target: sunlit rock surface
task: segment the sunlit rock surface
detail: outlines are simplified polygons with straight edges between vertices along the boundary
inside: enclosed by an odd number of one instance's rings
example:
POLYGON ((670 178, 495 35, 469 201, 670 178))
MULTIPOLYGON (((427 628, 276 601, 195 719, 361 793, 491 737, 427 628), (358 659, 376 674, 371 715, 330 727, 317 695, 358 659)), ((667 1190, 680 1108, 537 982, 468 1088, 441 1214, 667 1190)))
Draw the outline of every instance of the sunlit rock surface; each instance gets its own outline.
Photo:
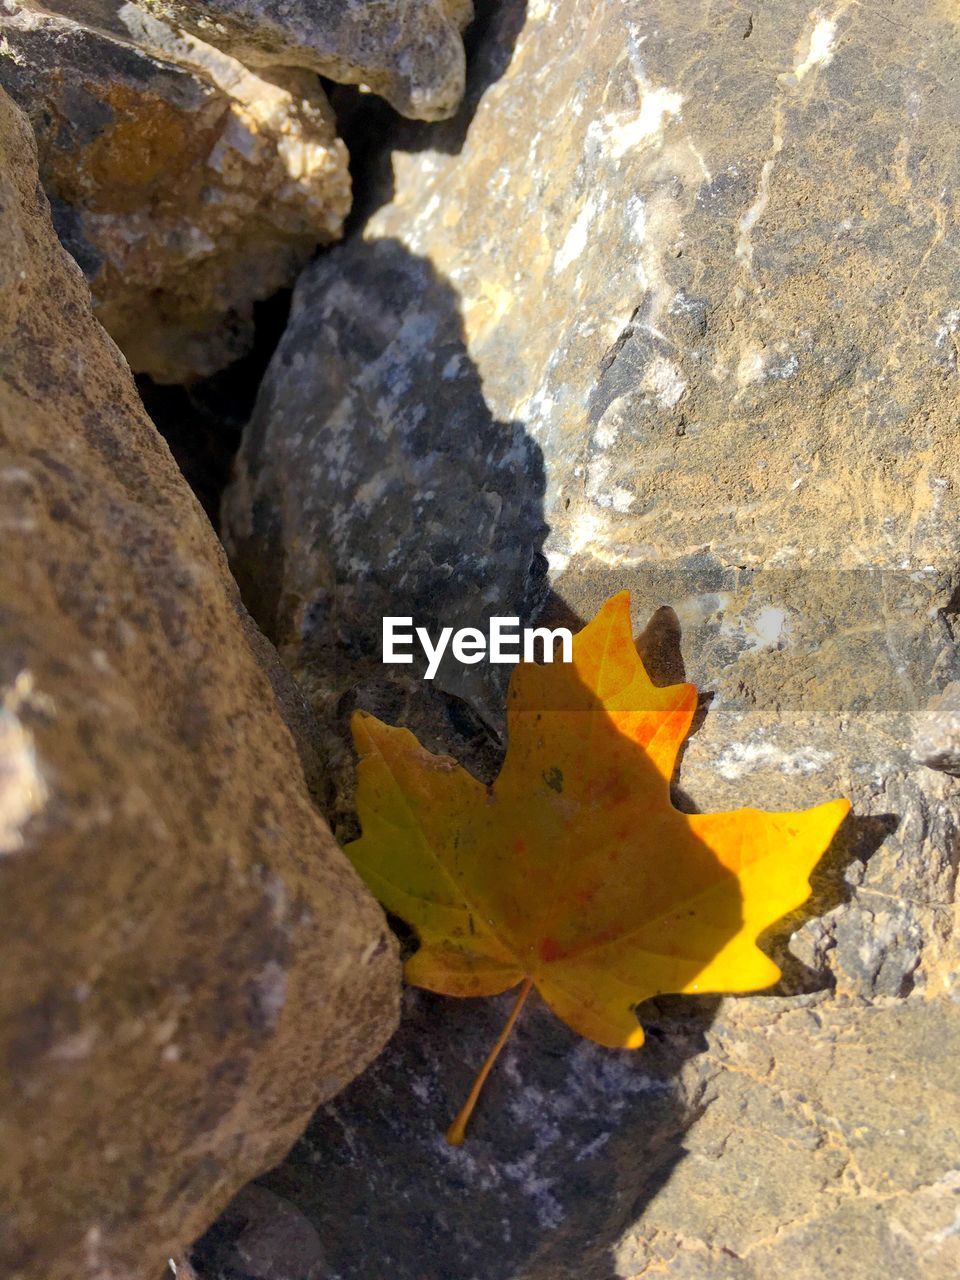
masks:
POLYGON ((113 19, 109 33, 82 27, 64 17, 36 14, 5 0, 0 6, 0 83, 27 113, 37 134, 43 185, 51 200, 58 234, 88 275, 99 317, 135 369, 161 382, 182 382, 209 375, 246 352, 253 339, 253 304, 291 282, 318 245, 338 238, 352 199, 346 155, 321 87, 309 73, 279 70, 260 76, 202 42, 177 34, 129 4, 113 19))
MULTIPOLYGON (((460 104, 464 83, 464 52, 460 34, 473 15, 472 0, 141 0, 145 8, 199 36, 253 67, 293 66, 307 68, 339 83, 362 85, 385 98, 401 115, 433 121, 451 116, 460 104)), ((93 0, 100 5, 114 0, 93 0)))

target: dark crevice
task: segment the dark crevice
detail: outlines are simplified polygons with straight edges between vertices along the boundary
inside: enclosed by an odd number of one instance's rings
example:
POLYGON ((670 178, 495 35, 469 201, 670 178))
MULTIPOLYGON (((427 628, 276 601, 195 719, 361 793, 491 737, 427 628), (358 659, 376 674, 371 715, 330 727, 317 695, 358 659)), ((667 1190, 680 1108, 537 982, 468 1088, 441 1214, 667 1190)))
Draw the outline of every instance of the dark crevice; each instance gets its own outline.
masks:
POLYGON ((161 385, 146 375, 138 375, 136 382, 146 410, 171 449, 172 454, 215 528, 219 533, 221 496, 228 482, 243 429, 251 414, 263 376, 286 326, 292 292, 285 289, 254 307, 255 343, 250 353, 212 376, 188 385, 161 385))

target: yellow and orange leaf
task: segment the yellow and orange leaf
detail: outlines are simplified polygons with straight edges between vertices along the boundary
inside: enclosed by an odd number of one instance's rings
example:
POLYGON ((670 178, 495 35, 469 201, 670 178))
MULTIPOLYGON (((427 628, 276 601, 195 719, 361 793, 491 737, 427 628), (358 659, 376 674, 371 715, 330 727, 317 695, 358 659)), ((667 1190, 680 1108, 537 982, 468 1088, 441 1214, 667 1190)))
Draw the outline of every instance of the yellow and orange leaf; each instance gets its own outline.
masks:
MULTIPOLYGON (((369 887, 387 908, 415 927, 421 944, 404 970, 410 983, 452 996, 493 995, 525 983, 510 1023, 532 985, 559 1017, 580 1034, 610 1048, 639 1048, 644 1038, 633 1008, 647 997, 668 992, 729 993, 759 990, 777 981, 780 970, 755 944, 760 932, 808 899, 810 874, 850 807, 841 798, 801 812, 769 813, 748 808, 720 814, 683 814, 670 803, 670 780, 698 701, 694 685, 654 686, 633 644, 628 592, 613 597, 574 639, 571 664, 517 665, 508 693, 508 749, 502 771, 489 789, 449 758, 428 753, 411 733, 356 712, 352 726, 360 758, 357 801, 363 835, 346 850, 369 887)), ((447 1136, 461 1142, 463 1123, 447 1136)))

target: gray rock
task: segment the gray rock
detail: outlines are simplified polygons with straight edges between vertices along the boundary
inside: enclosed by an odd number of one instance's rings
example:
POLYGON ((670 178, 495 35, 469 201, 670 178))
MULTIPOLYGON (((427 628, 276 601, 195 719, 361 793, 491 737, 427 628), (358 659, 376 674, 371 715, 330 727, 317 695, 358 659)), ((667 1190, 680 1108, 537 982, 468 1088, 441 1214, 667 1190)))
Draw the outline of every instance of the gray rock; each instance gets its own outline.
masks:
MULTIPOLYGON (((363 1080, 318 1114, 288 1160, 261 1182, 315 1222, 328 1261, 327 1277, 399 1276, 423 1280, 506 1280, 522 1276, 565 1277, 600 1275, 611 1234, 628 1223, 633 1202, 663 1184, 676 1162, 687 1103, 675 1081, 675 1070, 702 1045, 707 1010, 666 1020, 646 1055, 605 1051, 570 1033, 535 996, 531 998, 487 1088, 464 1147, 447 1146, 443 1134, 463 1100, 474 1073, 506 1017, 513 995, 490 1001, 452 1001, 408 989, 400 1030, 363 1080)), ((237 1263, 229 1217, 217 1224, 192 1254, 200 1280, 247 1280, 251 1273, 237 1263)))
POLYGON ((386 98, 401 114, 424 120, 444 119, 455 112, 463 94, 464 56, 461 32, 473 15, 471 0, 311 0, 142 0, 144 9, 192 33, 253 67, 300 66, 342 83, 363 85, 386 98))
POLYGON ((218 1259, 220 1267, 239 1272, 253 1280, 325 1280, 330 1271, 318 1234, 307 1218, 288 1201, 262 1186, 252 1185, 243 1189, 231 1202, 217 1224, 218 1259))
POLYGON ((62 241, 84 269, 93 291, 98 315, 135 370, 162 382, 182 382, 209 375, 243 354, 253 341, 253 304, 290 283, 318 245, 337 238, 352 201, 347 156, 322 91, 308 72, 279 71, 262 78, 208 45, 177 34, 130 4, 122 7, 107 34, 3 0, 0 4, 0 83, 28 115, 39 140, 41 175, 62 241))
POLYGON ((141 405, 124 358, 94 319, 80 269, 58 244, 38 177, 35 144, 27 121, 0 90, 0 588, 0 1127, 2 1131, 0 1273, 12 1280, 101 1280, 122 1275, 151 1277, 206 1226, 244 1182, 282 1158, 318 1102, 332 1095, 362 1069, 394 1028, 399 993, 395 948, 384 919, 311 805, 293 741, 259 657, 281 688, 268 645, 254 637, 213 531, 141 405))
MULTIPOLYGON (((632 1167, 598 1154, 595 1176, 615 1194, 621 1218, 603 1230, 573 1207, 555 1228, 517 1207, 503 1277, 608 1276, 610 1247, 620 1274, 700 1275, 706 1258, 720 1276, 822 1275, 834 1232, 854 1275, 951 1275, 957 1264, 952 1161, 937 1133, 912 1118, 937 1103, 960 1016, 955 891, 960 792, 954 778, 921 767, 909 752, 915 713, 960 672, 956 643, 960 463, 955 444, 958 314, 957 158, 941 141, 957 109, 958 28, 933 0, 912 10, 909 30, 884 6, 823 12, 786 0, 749 15, 730 2, 704 14, 688 4, 556 1, 497 8, 474 70, 473 113, 428 139, 404 127, 386 141, 370 216, 360 233, 300 278, 290 325, 269 372, 225 509, 228 546, 249 600, 322 716, 334 725, 356 699, 488 773, 473 748, 498 737, 497 671, 444 669, 428 694, 377 667, 379 616, 385 611, 469 622, 491 612, 588 618, 613 591, 631 589, 638 631, 662 605, 672 606, 681 643, 649 644, 653 673, 675 680, 679 665, 711 698, 678 772, 677 802, 708 810, 799 807, 847 794, 855 812, 816 873, 812 903, 765 939, 786 977, 776 993, 722 1004, 708 1035, 740 1045, 729 1060, 696 1053, 666 1075, 683 1093, 673 1121, 690 1151, 652 1200, 646 1192, 647 1120, 633 1113, 623 1120, 632 1167), (781 1085, 766 1083, 780 1010, 790 1031, 781 1085), (890 1124, 908 1135, 886 1174, 890 1124), (696 1215, 684 1205, 694 1179, 704 1183, 696 1215), (866 1135, 847 1161, 842 1141, 861 1127, 866 1135)), ((395 1189, 479 1241, 461 1273, 486 1277, 501 1200, 463 1207, 497 1172, 495 1151, 520 1160, 510 1115, 491 1125, 459 1190, 441 1195, 442 1148, 419 1164, 415 1190, 395 1189)), ((420 1021, 437 1021, 421 1072, 439 1080, 484 1055, 448 1004, 422 1000, 420 1021)), ((414 1141, 407 1130, 380 1138, 362 1085, 348 1131, 359 1164, 414 1141)), ((426 1229, 416 1216, 384 1226, 395 1277, 418 1276, 426 1229)), ((331 1170, 302 1158, 293 1173, 325 1244, 340 1229, 321 1208, 331 1170)), ((564 1147, 563 1120, 556 1165, 533 1162, 534 1175, 558 1179, 579 1146, 564 1147)), ((580 1117, 577 1089, 562 1073, 553 1087, 580 1117)), ((600 1120, 574 1129, 581 1147, 600 1137, 600 1120)), ((346 756, 336 781, 349 801, 346 756)))
MULTIPOLYGON (((327 700, 365 684, 383 685, 381 619, 387 613, 409 613, 434 633, 442 626, 484 625, 491 613, 518 611, 528 617, 545 595, 542 453, 520 423, 497 421, 490 412, 475 368, 465 349, 455 293, 423 260, 412 257, 398 242, 382 240, 362 254, 328 255, 300 283, 278 361, 272 366, 245 439, 238 476, 225 504, 227 532, 246 601, 309 689, 327 700), (431 387, 431 396, 408 401, 412 386, 431 387), (303 549, 294 560, 289 549, 294 538, 303 549), (317 360, 319 332, 325 359, 317 360)), ((502 710, 504 669, 460 666, 447 657, 439 681, 447 691, 474 702, 493 720, 502 710)), ((393 686, 422 689, 423 659, 412 672, 398 666, 393 686)))

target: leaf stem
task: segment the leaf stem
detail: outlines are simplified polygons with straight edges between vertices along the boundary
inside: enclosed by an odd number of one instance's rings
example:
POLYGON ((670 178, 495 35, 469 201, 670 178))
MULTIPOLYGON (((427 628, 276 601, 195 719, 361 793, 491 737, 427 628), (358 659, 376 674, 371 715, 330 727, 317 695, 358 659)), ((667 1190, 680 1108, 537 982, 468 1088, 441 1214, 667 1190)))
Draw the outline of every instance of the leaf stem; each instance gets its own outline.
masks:
POLYGON ((449 1144, 456 1146, 463 1145, 466 1128, 484 1084, 519 1015, 533 984, 533 977, 528 977, 524 981, 506 1022, 498 1038, 479 1071, 468 1096, 462 1108, 446 1133, 446 1139, 449 1144))

